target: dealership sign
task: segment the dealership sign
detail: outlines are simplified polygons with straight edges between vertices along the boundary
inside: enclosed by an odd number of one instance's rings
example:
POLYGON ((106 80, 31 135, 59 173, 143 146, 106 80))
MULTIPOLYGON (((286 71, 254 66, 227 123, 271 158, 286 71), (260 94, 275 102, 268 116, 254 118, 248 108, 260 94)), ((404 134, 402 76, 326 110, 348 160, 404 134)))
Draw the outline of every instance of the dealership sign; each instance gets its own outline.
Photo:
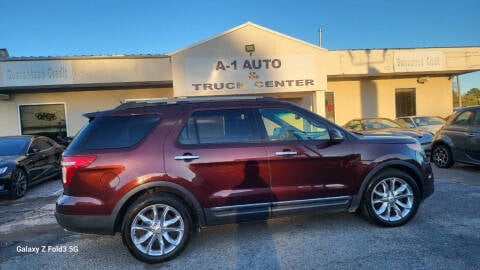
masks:
POLYGON ((280 90, 294 89, 297 91, 319 89, 316 68, 314 57, 306 55, 297 55, 293 56, 257 57, 241 57, 219 58, 195 57, 185 59, 186 88, 190 92, 205 94, 213 94, 224 91, 242 94, 252 92, 267 92, 270 90, 280 90))
POLYGON ((73 83, 73 71, 71 61, 63 61, 49 60, 47 61, 11 61, 2 63, 2 86, 27 86, 48 85, 71 84, 73 83))
POLYGON ((409 72, 432 71, 437 71, 441 70, 445 68, 445 58, 442 52, 438 51, 431 51, 427 52, 394 52, 394 68, 395 72, 409 72))

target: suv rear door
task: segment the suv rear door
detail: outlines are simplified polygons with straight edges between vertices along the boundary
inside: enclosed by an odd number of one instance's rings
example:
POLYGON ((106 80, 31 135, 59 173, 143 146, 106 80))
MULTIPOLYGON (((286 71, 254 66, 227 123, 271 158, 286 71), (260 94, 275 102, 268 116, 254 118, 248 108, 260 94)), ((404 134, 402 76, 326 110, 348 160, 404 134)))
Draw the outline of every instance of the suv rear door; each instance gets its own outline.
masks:
POLYGON ((169 136, 165 145, 165 162, 166 172, 178 179, 179 183, 192 191, 206 210, 207 219, 210 219, 209 223, 216 223, 215 219, 225 219, 229 221, 240 221, 244 218, 268 218, 271 199, 270 178, 265 148, 260 139, 254 120, 252 109, 217 109, 215 110, 202 110, 194 112, 182 121, 169 136))

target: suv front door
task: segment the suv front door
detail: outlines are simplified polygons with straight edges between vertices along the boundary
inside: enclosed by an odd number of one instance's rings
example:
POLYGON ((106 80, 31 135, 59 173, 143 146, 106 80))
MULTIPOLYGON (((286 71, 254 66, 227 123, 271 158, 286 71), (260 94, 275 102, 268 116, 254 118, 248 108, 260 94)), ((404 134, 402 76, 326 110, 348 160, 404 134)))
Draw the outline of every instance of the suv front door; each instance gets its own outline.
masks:
POLYGON ((273 215, 314 207, 323 207, 327 205, 339 205, 346 206, 349 201, 349 195, 353 195, 352 182, 352 170, 347 168, 353 158, 351 145, 347 139, 341 140, 342 132, 338 129, 329 126, 326 122, 304 113, 287 108, 264 108, 258 110, 260 121, 265 134, 267 153, 269 161, 274 201, 272 208, 273 215), (335 133, 336 139, 330 138, 335 133))

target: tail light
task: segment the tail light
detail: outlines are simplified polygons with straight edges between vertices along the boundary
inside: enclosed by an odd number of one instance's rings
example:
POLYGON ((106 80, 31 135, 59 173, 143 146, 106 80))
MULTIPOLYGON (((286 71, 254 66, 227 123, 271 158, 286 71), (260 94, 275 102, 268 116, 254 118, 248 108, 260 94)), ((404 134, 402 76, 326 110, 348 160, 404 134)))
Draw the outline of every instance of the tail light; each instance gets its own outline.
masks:
POLYGON ((89 166, 96 158, 96 156, 77 156, 65 157, 66 156, 62 157, 62 173, 63 179, 62 179, 64 187, 68 187, 69 186, 74 175, 77 169, 89 166))

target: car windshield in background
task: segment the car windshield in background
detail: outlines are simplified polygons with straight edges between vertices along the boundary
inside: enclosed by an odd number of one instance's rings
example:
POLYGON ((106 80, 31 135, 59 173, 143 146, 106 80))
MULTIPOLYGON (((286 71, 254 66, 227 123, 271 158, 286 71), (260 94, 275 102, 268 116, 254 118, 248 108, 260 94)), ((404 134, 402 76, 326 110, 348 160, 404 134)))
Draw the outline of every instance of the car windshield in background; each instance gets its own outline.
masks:
POLYGON ((414 117, 414 121, 416 125, 420 127, 420 126, 437 125, 443 125, 445 122, 446 121, 438 117, 414 117))
POLYGON ((0 156, 9 156, 18 155, 24 153, 26 149, 28 146, 29 140, 25 138, 0 138, 0 156))
POLYGON ((365 130, 376 129, 396 128, 401 128, 401 126, 399 124, 388 119, 366 119, 368 120, 363 120, 363 122, 362 123, 365 129, 365 130))

